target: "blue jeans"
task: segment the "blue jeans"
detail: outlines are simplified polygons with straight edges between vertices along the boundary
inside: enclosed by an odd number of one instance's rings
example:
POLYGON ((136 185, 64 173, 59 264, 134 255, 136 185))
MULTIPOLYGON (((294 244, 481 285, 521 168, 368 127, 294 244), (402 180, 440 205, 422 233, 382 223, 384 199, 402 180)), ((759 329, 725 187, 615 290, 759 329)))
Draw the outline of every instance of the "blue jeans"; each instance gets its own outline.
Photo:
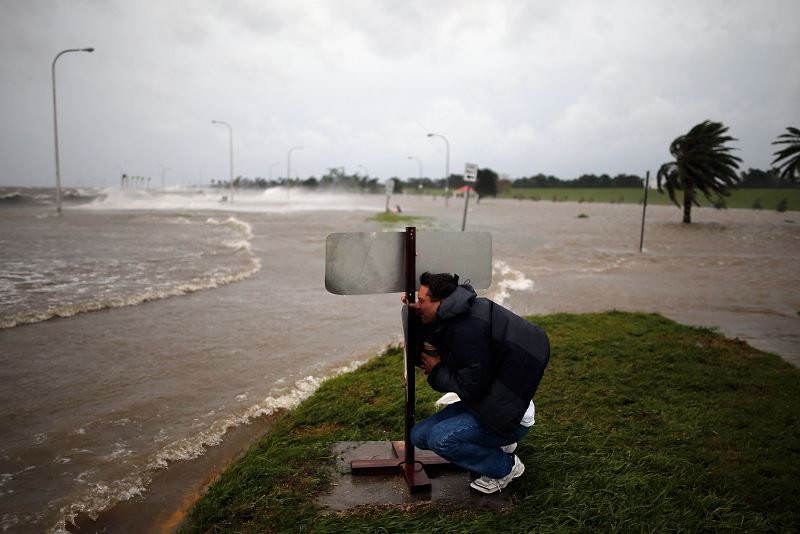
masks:
POLYGON ((456 402, 418 423, 411 429, 411 441, 418 448, 432 451, 452 463, 464 468, 495 479, 502 478, 510 473, 514 463, 514 455, 503 452, 500 447, 516 442, 526 435, 530 428, 518 425, 513 438, 507 438, 493 432, 482 425, 469 411, 463 402, 456 402))

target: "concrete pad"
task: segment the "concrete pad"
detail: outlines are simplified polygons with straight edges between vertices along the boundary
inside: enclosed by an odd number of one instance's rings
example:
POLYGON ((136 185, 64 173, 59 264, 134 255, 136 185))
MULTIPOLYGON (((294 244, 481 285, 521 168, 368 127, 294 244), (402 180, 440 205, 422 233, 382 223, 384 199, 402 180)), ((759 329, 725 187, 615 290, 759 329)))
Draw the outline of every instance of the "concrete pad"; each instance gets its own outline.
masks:
MULTIPOLYGON (((397 474, 375 475, 352 475, 350 467, 351 460, 383 459, 394 458, 391 442, 365 441, 361 442, 336 442, 332 444, 332 451, 336 457, 330 491, 317 499, 317 503, 332 512, 347 510, 363 506, 424 504, 431 503, 441 507, 446 510, 504 510, 513 507, 510 491, 487 495, 477 492, 469 487, 470 472, 462 470, 427 469, 427 473, 431 481, 431 491, 411 492, 402 474, 398 470, 397 474)), ((424 462, 424 457, 432 453, 415 449, 415 459, 424 462)))

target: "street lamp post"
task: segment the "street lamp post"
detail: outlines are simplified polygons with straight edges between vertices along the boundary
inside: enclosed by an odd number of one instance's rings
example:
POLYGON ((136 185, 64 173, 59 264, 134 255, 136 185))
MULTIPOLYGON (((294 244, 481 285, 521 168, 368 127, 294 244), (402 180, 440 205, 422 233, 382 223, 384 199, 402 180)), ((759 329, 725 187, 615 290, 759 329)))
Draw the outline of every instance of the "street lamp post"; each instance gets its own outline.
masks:
POLYGON ((212 124, 220 124, 224 125, 228 128, 229 132, 229 167, 230 185, 229 189, 230 203, 233 203, 234 197, 233 170, 233 135, 232 128, 230 124, 224 121, 212 120, 212 124))
POLYGON ((70 49, 64 50, 57 54, 52 62, 51 73, 52 84, 53 106, 54 132, 55 160, 56 184, 56 191, 57 213, 61 215, 61 195, 60 172, 59 149, 58 135, 57 114, 56 81, 55 70, 56 62, 61 55, 72 52, 93 52, 95 48, 85 48, 81 49, 70 49))
POLYGON ((435 133, 428 133, 427 136, 430 137, 438 137, 445 141, 446 147, 446 164, 445 187, 445 201, 446 207, 449 203, 449 173, 450 147, 449 142, 445 136, 441 134, 435 133))

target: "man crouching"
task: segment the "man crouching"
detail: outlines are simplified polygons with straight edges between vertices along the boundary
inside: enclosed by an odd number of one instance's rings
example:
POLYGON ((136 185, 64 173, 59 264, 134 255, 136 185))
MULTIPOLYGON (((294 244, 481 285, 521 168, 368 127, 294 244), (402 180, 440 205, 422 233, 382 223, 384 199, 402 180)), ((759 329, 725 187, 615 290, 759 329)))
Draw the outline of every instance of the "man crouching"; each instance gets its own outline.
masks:
POLYGON ((524 463, 513 453, 518 441, 525 436, 534 422, 535 408, 532 400, 549 360, 550 352, 549 340, 543 330, 488 299, 479 297, 468 283, 458 285, 458 276, 445 273, 433 274, 427 272, 421 275, 417 302, 410 305, 419 316, 424 326, 424 347, 420 364, 433 390, 456 393, 461 399, 415 425, 411 432, 411 442, 420 449, 431 450, 452 463, 482 475, 470 483, 471 488, 486 494, 498 492, 524 473, 524 463))

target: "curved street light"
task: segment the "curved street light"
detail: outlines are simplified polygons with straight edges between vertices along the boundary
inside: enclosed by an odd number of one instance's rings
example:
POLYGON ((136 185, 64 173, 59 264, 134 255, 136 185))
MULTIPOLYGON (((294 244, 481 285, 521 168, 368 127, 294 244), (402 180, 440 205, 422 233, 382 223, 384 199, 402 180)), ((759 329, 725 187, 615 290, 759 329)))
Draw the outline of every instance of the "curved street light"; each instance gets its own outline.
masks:
POLYGON ((445 203, 447 207, 449 198, 449 170, 450 148, 449 142, 445 136, 441 134, 435 133, 428 133, 426 137, 438 137, 445 141, 446 147, 446 163, 445 186, 445 203))
POLYGON ((56 62, 61 55, 72 52, 93 52, 95 48, 84 48, 80 49, 67 49, 62 51, 56 55, 52 63, 51 70, 53 105, 54 133, 55 159, 56 183, 56 191, 57 213, 61 215, 61 195, 60 172, 59 150, 57 116, 56 80, 55 72, 56 62))

